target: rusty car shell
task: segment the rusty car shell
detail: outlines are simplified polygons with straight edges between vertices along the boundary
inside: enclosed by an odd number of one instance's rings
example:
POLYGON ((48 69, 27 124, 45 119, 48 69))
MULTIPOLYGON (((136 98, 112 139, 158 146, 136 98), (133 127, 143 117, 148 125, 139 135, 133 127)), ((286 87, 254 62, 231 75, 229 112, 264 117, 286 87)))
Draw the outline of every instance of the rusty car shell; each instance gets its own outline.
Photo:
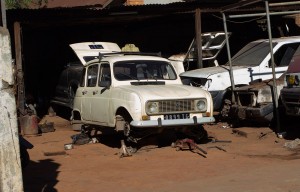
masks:
MULTIPOLYGON (((273 95, 273 79, 269 79, 269 80, 253 82, 249 85, 237 88, 235 91, 236 102, 230 106, 229 114, 230 122, 236 126, 237 126, 237 122, 248 121, 256 122, 261 123, 270 123, 273 118, 273 111, 274 107, 273 100, 274 100, 273 95)), ((280 91, 283 87, 284 83, 284 73, 276 81, 278 99, 280 95, 280 91)))

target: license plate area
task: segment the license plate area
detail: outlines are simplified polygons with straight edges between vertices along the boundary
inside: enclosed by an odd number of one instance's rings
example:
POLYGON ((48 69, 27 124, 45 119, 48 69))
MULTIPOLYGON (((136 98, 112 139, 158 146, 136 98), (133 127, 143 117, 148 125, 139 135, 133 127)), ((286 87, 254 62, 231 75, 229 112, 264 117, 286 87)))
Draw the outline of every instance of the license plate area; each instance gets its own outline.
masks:
POLYGON ((181 119, 189 119, 190 118, 190 114, 188 113, 181 113, 179 114, 165 114, 164 116, 164 120, 181 119))

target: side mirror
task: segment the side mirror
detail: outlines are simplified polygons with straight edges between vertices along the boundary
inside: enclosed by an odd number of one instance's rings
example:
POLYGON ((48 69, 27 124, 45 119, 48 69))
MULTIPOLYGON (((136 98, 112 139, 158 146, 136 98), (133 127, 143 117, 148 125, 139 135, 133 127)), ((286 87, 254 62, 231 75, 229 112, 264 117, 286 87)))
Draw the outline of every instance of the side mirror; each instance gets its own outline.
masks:
POLYGON ((102 87, 109 88, 111 84, 111 82, 109 81, 101 81, 99 86, 102 87))

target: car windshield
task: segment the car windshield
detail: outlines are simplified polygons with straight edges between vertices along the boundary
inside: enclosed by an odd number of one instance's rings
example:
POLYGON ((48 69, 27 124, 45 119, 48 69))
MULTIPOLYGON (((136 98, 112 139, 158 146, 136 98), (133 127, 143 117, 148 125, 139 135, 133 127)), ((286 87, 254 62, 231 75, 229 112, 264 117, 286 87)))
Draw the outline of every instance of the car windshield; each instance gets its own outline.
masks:
POLYGON ((139 61, 133 60, 135 61, 132 60, 128 61, 120 61, 115 63, 113 68, 113 72, 116 79, 120 81, 135 80, 147 80, 151 79, 156 80, 174 80, 177 78, 174 70, 172 66, 168 62, 160 61, 155 61, 143 60, 145 61, 137 60, 139 61))
MULTIPOLYGON (((270 46, 268 41, 265 41, 261 42, 252 42, 248 44, 244 47, 236 54, 232 57, 232 66, 258 66, 263 60, 270 52, 270 46)), ((272 43, 274 48, 277 43, 272 43)))

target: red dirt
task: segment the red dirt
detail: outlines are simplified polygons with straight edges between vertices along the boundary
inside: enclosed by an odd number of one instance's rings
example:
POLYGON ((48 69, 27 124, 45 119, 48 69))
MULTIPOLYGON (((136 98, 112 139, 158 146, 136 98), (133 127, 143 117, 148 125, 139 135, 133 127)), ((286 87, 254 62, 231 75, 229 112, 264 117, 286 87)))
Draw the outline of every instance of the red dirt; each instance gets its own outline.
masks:
POLYGON ((24 169, 23 176, 25 192, 55 191, 64 192, 114 191, 127 192, 137 191, 142 192, 154 191, 163 192, 171 191, 176 192, 187 191, 191 192, 208 191, 222 192, 247 191, 263 192, 300 191, 300 173, 299 168, 300 154, 298 149, 291 150, 282 146, 289 140, 277 138, 276 134, 266 127, 256 128, 243 127, 237 130, 247 133, 247 138, 234 133, 226 124, 204 125, 210 136, 220 140, 230 140, 232 143, 208 143, 198 145, 209 153, 203 157, 203 153, 196 150, 192 151, 187 150, 177 151, 169 146, 158 148, 154 145, 144 147, 130 157, 119 158, 119 144, 113 137, 109 137, 103 142, 92 144, 76 145, 70 150, 64 150, 64 144, 71 143, 71 136, 79 133, 71 130, 69 122, 61 118, 47 116, 41 121, 53 122, 56 130, 52 132, 44 133, 40 136, 25 136, 25 138, 33 144, 34 148, 29 150, 31 161, 29 165, 24 169), (66 155, 59 155, 45 156, 45 152, 66 152, 66 155), (226 151, 208 147, 219 146, 226 151))

